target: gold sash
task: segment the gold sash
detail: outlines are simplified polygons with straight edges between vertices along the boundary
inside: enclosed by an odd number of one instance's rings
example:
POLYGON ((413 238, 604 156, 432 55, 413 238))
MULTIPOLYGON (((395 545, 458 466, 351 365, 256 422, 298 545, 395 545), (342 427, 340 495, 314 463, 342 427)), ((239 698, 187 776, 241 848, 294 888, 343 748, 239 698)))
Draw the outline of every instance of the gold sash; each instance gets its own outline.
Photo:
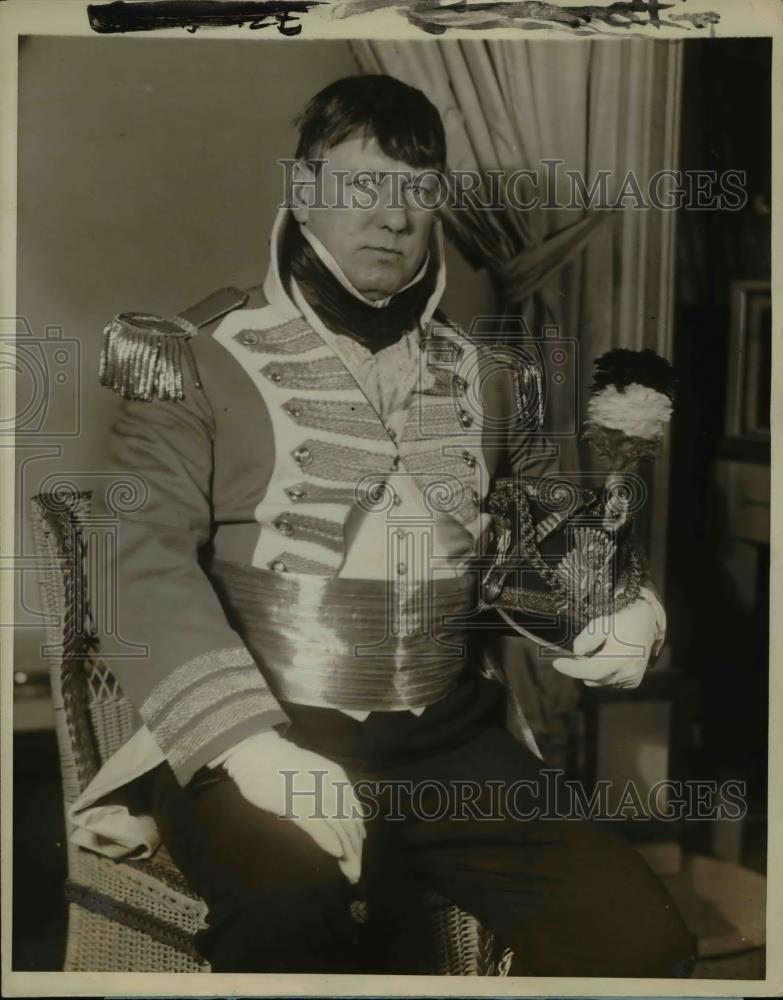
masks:
POLYGON ((468 664, 467 627, 449 621, 464 616, 475 607, 476 580, 472 575, 408 585, 368 580, 285 573, 216 560, 209 573, 229 620, 248 647, 278 700, 311 706, 373 711, 423 707, 441 699, 458 685, 468 664))

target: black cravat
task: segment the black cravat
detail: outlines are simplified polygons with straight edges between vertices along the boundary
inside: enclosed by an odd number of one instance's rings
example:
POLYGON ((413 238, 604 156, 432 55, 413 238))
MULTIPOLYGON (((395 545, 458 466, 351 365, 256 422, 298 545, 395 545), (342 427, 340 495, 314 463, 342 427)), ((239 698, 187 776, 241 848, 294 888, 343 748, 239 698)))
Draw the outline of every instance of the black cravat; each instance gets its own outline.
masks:
POLYGON ((294 278, 308 304, 330 331, 348 336, 363 345, 373 354, 397 341, 418 323, 437 282, 438 266, 436 255, 431 253, 426 271, 418 281, 393 296, 385 307, 374 307, 349 292, 321 259, 302 233, 298 224, 292 220, 288 223, 281 247, 281 271, 287 284, 294 278))

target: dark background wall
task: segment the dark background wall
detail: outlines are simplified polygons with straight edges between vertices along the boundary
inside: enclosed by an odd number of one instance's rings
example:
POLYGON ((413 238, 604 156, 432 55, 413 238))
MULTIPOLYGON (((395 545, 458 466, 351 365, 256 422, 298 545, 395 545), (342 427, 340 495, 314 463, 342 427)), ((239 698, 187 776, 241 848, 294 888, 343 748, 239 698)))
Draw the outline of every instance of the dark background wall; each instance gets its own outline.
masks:
POLYGON ((770 280, 771 254, 771 43, 769 38, 687 43, 684 50, 681 162, 684 170, 745 170, 749 200, 740 211, 681 212, 678 219, 677 300, 674 361, 680 385, 673 424, 667 592, 671 638, 676 662, 693 683, 696 695, 694 752, 689 761, 690 775, 711 778, 733 777, 748 781, 751 815, 763 820, 766 811, 769 605, 769 547, 748 536, 737 523, 732 497, 719 480, 718 467, 730 463, 738 477, 770 468, 770 442, 731 439, 726 430, 727 390, 732 374, 742 369, 746 359, 732 346, 732 292, 735 281, 770 280))

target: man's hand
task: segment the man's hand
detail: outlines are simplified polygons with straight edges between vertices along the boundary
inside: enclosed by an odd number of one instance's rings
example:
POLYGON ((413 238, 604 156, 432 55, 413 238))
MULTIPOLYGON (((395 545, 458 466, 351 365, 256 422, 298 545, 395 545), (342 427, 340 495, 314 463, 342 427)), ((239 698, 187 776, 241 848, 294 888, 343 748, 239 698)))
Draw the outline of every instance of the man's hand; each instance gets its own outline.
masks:
POLYGON ((659 602, 649 591, 643 591, 643 595, 632 604, 616 613, 591 620, 574 641, 574 656, 553 660, 553 667, 565 675, 583 680, 587 686, 610 686, 625 689, 635 689, 640 685, 653 651, 660 647, 665 629, 665 616, 659 602))
POLYGON ((339 866, 350 882, 357 883, 361 872, 362 845, 366 834, 362 818, 363 810, 343 769, 320 755, 303 749, 280 736, 275 729, 248 738, 211 763, 221 763, 246 799, 260 809, 288 818, 305 832, 327 853, 338 859, 339 866), (286 791, 294 793, 287 802, 286 791), (281 772, 295 772, 292 777, 281 772))

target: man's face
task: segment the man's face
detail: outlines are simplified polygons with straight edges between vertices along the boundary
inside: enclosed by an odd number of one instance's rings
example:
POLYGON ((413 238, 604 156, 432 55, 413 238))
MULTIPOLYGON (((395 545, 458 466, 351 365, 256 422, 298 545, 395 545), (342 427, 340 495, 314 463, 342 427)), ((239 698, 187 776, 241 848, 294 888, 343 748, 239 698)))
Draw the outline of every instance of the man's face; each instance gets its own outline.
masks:
POLYGON ((309 167, 302 168, 320 189, 324 208, 314 204, 314 189, 306 184, 295 190, 295 216, 330 252, 355 288, 371 300, 383 299, 404 287, 417 273, 425 259, 435 215, 426 205, 431 204, 438 185, 431 171, 420 171, 383 154, 374 138, 357 137, 348 139, 324 153, 320 176, 315 176, 309 167))

